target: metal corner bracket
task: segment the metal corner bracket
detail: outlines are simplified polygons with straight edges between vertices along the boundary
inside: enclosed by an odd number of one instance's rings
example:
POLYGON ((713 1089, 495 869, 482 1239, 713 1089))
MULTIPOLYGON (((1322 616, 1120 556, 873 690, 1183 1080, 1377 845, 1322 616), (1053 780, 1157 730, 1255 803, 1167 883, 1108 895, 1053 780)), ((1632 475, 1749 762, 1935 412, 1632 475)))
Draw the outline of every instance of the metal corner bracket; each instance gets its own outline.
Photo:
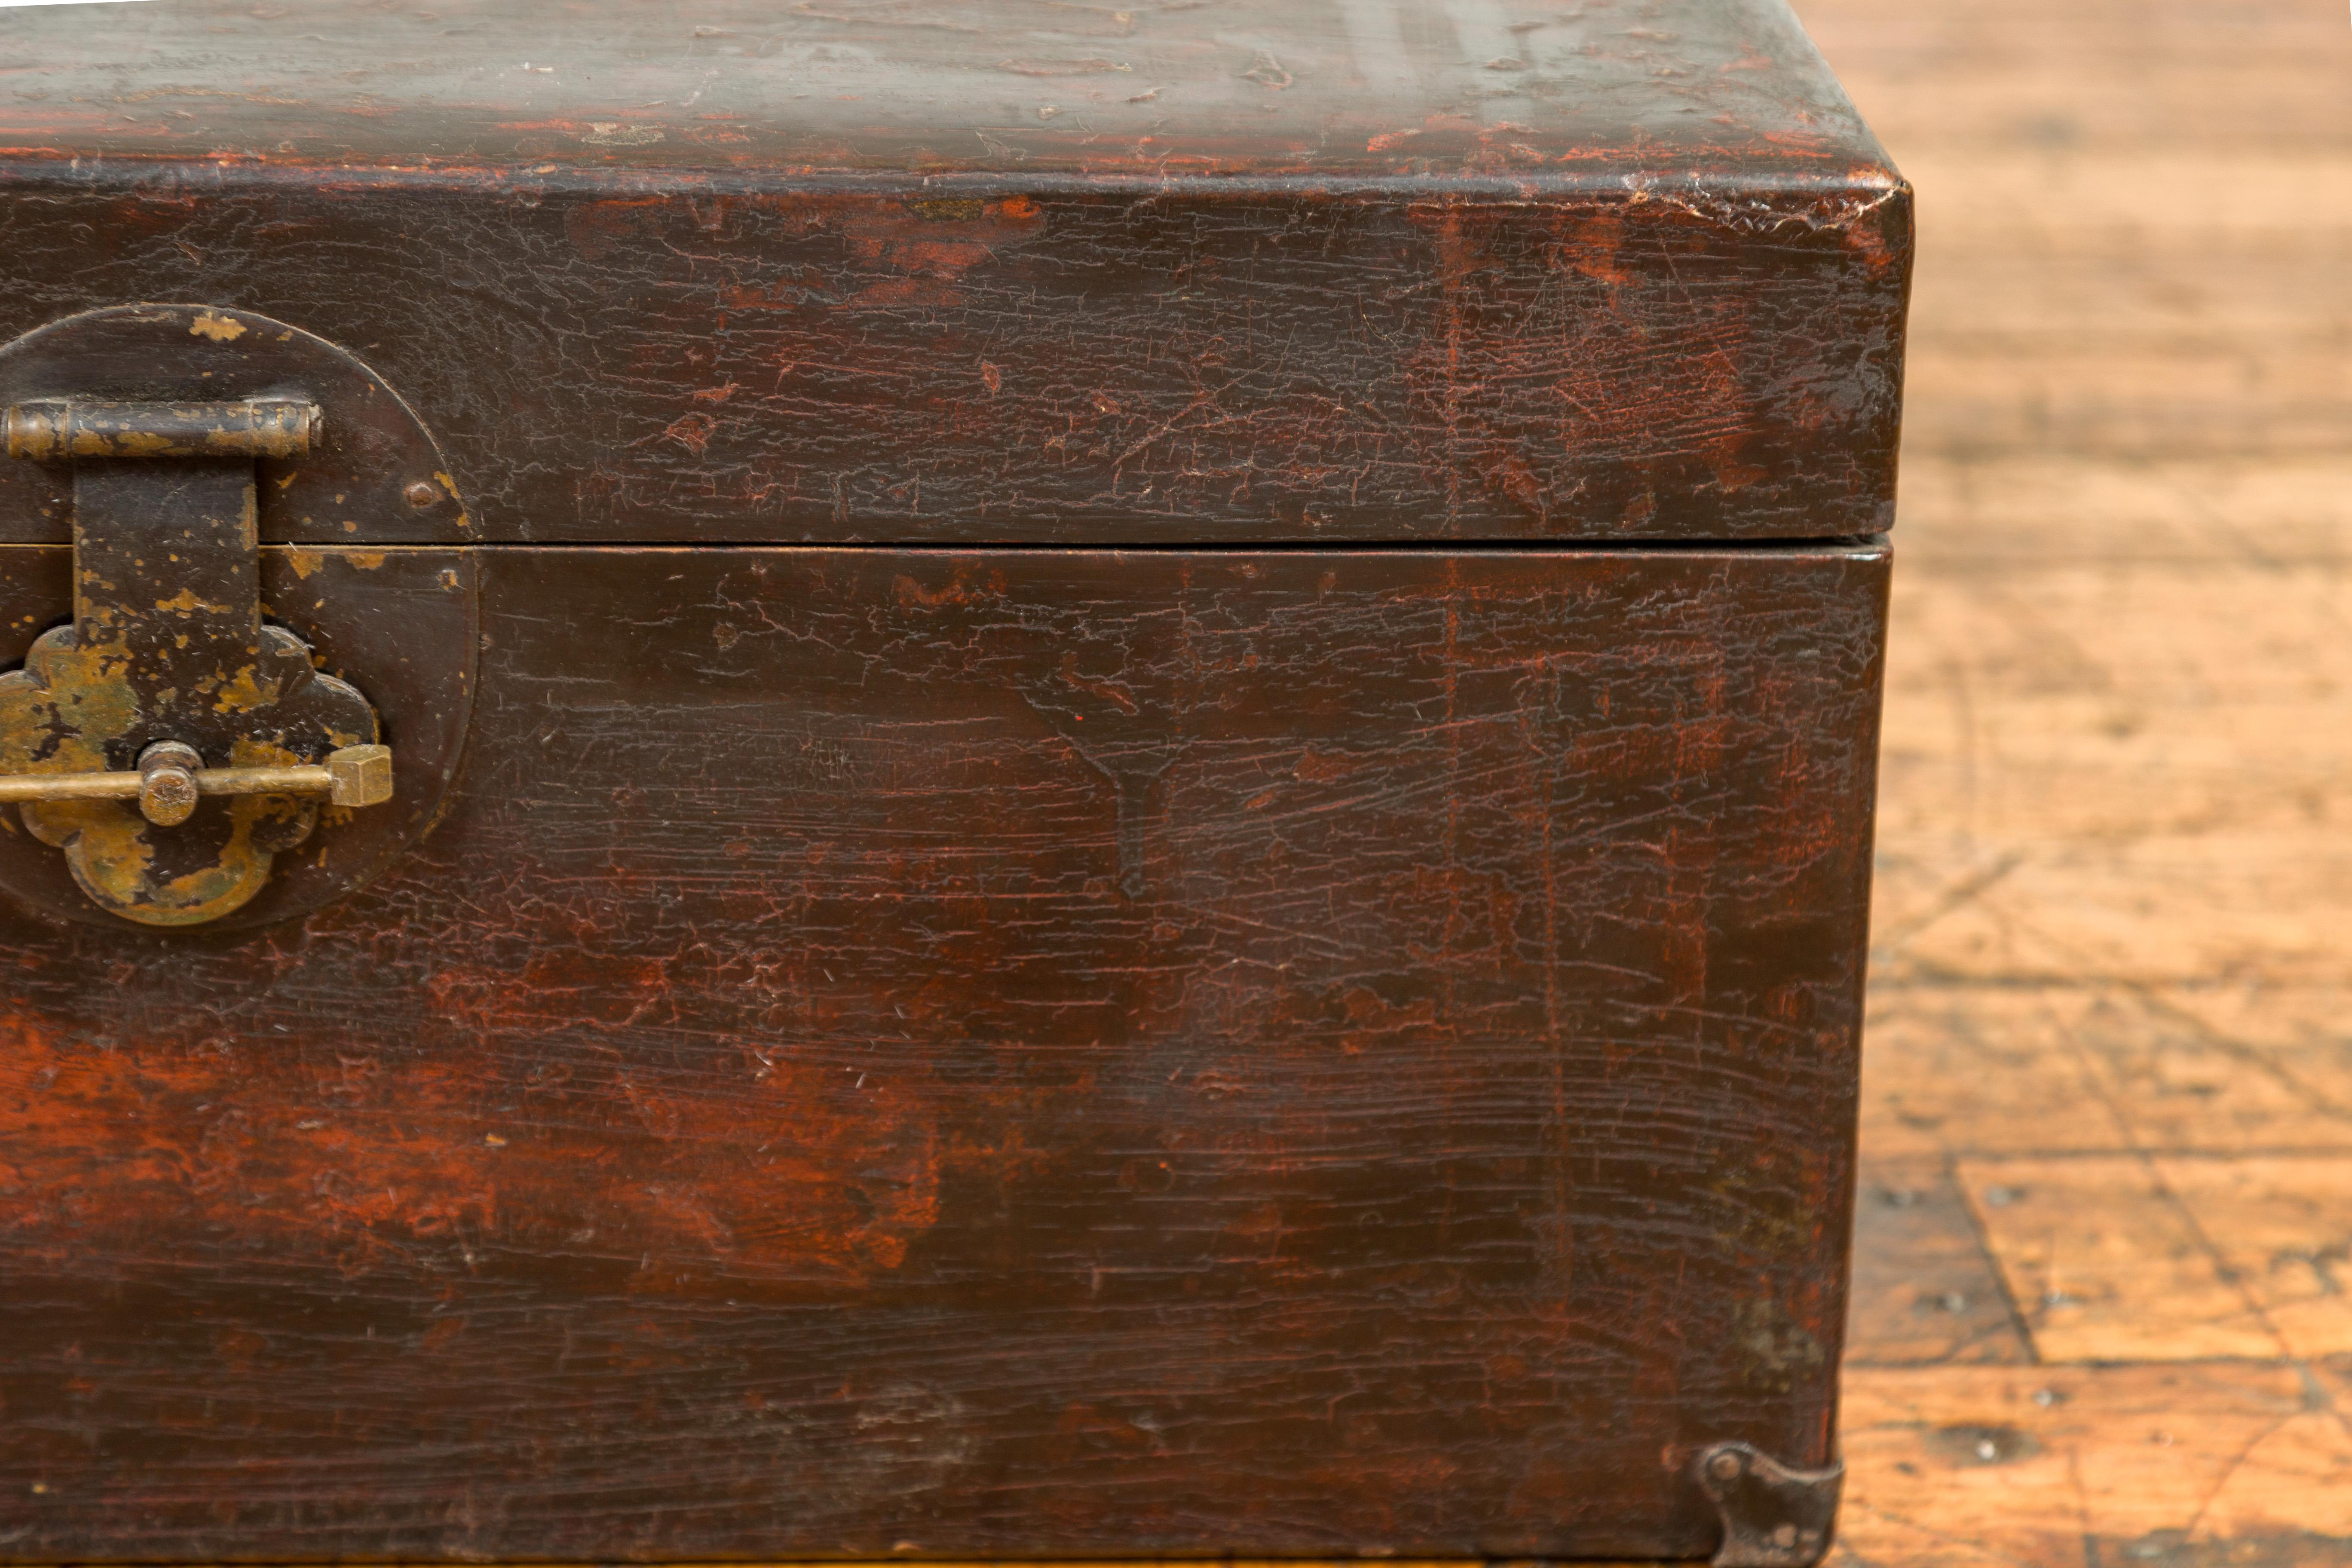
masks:
POLYGON ((1698 1483, 1719 1512, 1724 1527, 1723 1542, 1712 1561, 1714 1568, 1811 1568, 1824 1557, 1831 1542, 1845 1470, 1842 1462, 1818 1471, 1790 1468, 1746 1442, 1727 1441, 1711 1444, 1697 1454, 1695 1464, 1698 1483))

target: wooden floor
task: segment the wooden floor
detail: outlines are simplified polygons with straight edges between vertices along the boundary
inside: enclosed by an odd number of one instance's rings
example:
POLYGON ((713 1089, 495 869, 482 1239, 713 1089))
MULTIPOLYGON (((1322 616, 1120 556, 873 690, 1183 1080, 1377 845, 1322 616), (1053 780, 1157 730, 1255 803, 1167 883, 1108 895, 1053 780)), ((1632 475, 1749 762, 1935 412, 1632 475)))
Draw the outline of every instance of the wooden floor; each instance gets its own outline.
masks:
POLYGON ((2352 1564, 2352 26, 2339 0, 1796 0, 1807 24, 1919 193, 1921 243, 1901 499, 1853 1339, 1847 1368, 1845 1564, 2352 1564))

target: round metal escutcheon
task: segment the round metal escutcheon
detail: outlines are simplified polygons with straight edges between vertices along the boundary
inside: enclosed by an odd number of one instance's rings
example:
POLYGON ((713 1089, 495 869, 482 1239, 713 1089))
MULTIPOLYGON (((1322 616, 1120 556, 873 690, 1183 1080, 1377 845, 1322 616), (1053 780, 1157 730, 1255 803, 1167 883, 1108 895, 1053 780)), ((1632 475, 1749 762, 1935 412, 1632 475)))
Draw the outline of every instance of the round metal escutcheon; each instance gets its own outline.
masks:
MULTIPOLYGON (((304 400, 320 409, 319 434, 306 457, 257 461, 254 490, 262 616, 307 643, 314 667, 355 687, 374 707, 393 758, 394 799, 362 810, 324 807, 314 833, 274 858, 268 885, 231 914, 159 937, 250 931, 302 917, 356 891, 394 866, 439 820, 457 779, 471 718, 478 646, 478 552, 466 547, 472 527, 446 460, 406 402, 355 355, 300 328, 250 311, 217 306, 138 304, 89 311, 54 321, 0 347, 0 407, 55 400, 215 403, 268 399, 304 400)), ((72 618, 74 468, 70 461, 0 460, 0 669, 16 667, 37 637, 72 618)), ((97 907, 76 882, 63 854, 26 831, 16 806, 0 806, 0 892, 41 915, 134 935, 144 929, 97 907)), ((167 816, 177 811, 172 779, 157 775, 154 805, 167 816)), ((185 833, 202 829, 214 801, 194 805, 185 833)))

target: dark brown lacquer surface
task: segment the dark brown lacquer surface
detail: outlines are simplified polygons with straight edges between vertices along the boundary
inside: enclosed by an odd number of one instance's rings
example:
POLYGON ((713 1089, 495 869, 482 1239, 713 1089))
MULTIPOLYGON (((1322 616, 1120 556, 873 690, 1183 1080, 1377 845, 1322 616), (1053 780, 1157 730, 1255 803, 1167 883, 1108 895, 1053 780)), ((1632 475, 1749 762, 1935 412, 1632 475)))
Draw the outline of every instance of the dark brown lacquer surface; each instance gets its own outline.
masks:
MULTIPOLYGON (((0 1558, 104 1562, 1276 1554, 1704 1556, 1724 1530, 1696 1461, 1728 1442, 1801 1471, 1832 1461, 1880 664, 1911 236, 1910 195, 1779 0, 1174 0, 1115 8, 1027 0, 162 4, 0 9, 0 342, 96 309, 130 336, 68 356, 47 332, 0 356, 9 398, 311 398, 354 480, 264 462, 255 508, 262 610, 373 702, 411 793, 289 853, 235 929, 111 930, 75 913, 58 853, 0 822, 0 1558)), ((15 660, 71 604, 65 478, 25 464, 0 478, 0 660, 15 660)))
MULTIPOLYGON (((1886 552, 1871 544, 1635 552, 479 551, 484 652, 468 764, 440 830, 366 889, 297 921, 236 934, 100 931, 0 915, 0 1545, 16 1559, 659 1558, 1194 1552, 1705 1555, 1720 1530, 1692 1459, 1729 1438, 1801 1468, 1828 1461, 1841 1314, 1886 552)), ((64 574, 59 550, 0 552, 0 623, 19 646, 64 574)), ((320 583, 280 549, 264 568, 273 594, 320 583)))
MULTIPOLYGON (((8 263, 0 338, 79 309, 154 297, 211 300, 278 315, 355 352, 425 405, 487 542, 1033 541, 1067 543, 1828 538, 1870 535, 1890 525, 1911 230, 1909 195, 1780 0, 1327 0, 1273 7, 1237 0, 1111 9, 1028 0, 774 6, 739 0, 596 7, 482 0, 409 12, 352 3, 254 9, 241 0, 178 0, 143 7, 36 7, 1 13, 0 201, 8 263)), ((39 519, 8 512, 0 538, 50 540, 39 519)))

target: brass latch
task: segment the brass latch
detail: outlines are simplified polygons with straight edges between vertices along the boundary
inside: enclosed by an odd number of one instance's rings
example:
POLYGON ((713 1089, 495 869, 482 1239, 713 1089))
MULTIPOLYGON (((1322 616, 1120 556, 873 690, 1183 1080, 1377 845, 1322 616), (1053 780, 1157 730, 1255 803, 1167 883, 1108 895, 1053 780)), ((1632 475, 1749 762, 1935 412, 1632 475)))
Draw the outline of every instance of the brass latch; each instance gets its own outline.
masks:
POLYGON ((314 669, 310 648, 293 633, 261 619, 255 465, 304 458, 320 432, 320 410, 306 400, 259 398, 236 402, 33 401, 7 407, 4 426, 11 458, 73 466, 74 620, 40 637, 20 670, 0 677, 0 802, 17 802, 27 830, 63 851, 80 888, 107 910, 140 923, 181 927, 213 921, 239 908, 267 886, 272 858, 311 836, 321 803, 355 809, 392 798, 392 761, 373 707, 352 685, 314 669))
POLYGON ((384 745, 345 747, 329 754, 323 765, 207 769, 194 749, 173 742, 160 742, 144 750, 136 771, 0 776, 0 803, 89 799, 135 799, 145 820, 158 826, 173 826, 188 819, 201 797, 269 795, 323 797, 335 806, 360 807, 383 804, 392 798, 391 751, 384 745))

